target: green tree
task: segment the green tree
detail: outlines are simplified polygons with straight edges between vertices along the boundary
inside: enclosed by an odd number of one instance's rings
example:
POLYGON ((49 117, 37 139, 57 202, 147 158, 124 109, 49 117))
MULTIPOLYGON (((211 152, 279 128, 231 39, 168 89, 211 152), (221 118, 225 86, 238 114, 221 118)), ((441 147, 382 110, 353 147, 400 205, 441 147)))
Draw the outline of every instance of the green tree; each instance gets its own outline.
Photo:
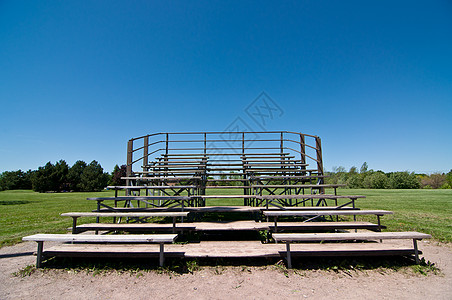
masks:
POLYGON ((368 166, 367 162, 364 162, 361 167, 360 169, 360 173, 362 174, 367 172, 368 170, 368 166))
POLYGON ((115 165, 115 166, 112 173, 110 178, 109 185, 116 186, 122 186, 126 185, 126 181, 123 179, 120 178, 127 176, 126 175, 127 168, 126 165, 121 165, 121 167, 120 167, 117 165, 115 165))
POLYGON ((24 173, 21 169, 16 171, 6 171, 0 174, 0 190, 4 190, 27 189, 31 189, 32 186, 31 181, 32 171, 30 170, 24 173))
POLYGON ((77 191, 75 192, 81 191, 81 177, 83 172, 87 165, 84 161, 79 160, 69 169, 67 178, 68 176, 69 187, 71 191, 77 191))
POLYGON ((109 179, 109 175, 103 172, 103 168, 101 166, 97 161, 93 160, 91 163, 86 166, 82 173, 81 178, 80 186, 82 191, 100 191, 106 187, 109 179))
POLYGON ((63 160, 59 160, 55 165, 54 174, 54 181, 55 187, 54 191, 68 191, 69 189, 69 184, 67 176, 68 175, 69 167, 67 163, 63 160))
POLYGON ((54 185, 52 181, 52 175, 54 172, 55 167, 54 166, 51 162, 49 162, 43 167, 39 167, 32 178, 32 189, 37 192, 43 192, 50 191, 54 190, 54 185))
POLYGON ((452 188, 452 170, 450 170, 446 175, 446 184, 448 188, 452 188))

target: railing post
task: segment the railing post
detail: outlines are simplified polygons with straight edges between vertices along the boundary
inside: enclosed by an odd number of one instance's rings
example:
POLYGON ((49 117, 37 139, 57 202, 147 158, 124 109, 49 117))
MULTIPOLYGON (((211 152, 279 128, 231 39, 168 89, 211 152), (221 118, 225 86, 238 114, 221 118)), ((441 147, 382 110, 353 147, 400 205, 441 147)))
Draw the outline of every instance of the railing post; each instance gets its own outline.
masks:
POLYGON ((143 162, 142 160, 143 166, 143 171, 148 171, 148 165, 149 163, 148 158, 149 140, 149 136, 145 136, 144 139, 143 157, 143 162))
POLYGON ((165 154, 168 155, 169 141, 169 135, 170 134, 166 133, 166 143, 165 143, 166 145, 165 154))
MULTIPOLYGON (((323 170, 323 161, 322 156, 321 141, 320 137, 316 136, 315 138, 316 142, 316 147, 317 165, 318 175, 322 176, 324 175, 323 170)), ((323 177, 319 177, 319 182, 321 185, 324 181, 323 177)), ((324 193, 324 188, 322 188, 320 193, 324 193)))
POLYGON ((281 132, 280 137, 280 147, 281 157, 283 153, 284 152, 283 149, 284 145, 283 144, 283 132, 281 132))
POLYGON ((204 154, 208 153, 206 152, 207 150, 207 134, 205 131, 204 136, 204 154))
MULTIPOLYGON (((132 169, 133 153, 133 141, 132 139, 128 141, 127 148, 127 160, 126 175, 127 177, 131 177, 132 173, 132 169)), ((126 185, 128 186, 130 185, 130 181, 128 178, 126 181, 126 185)), ((127 188, 126 193, 126 195, 130 195, 130 192, 127 188)))
MULTIPOLYGON (((306 164, 306 153, 305 140, 305 136, 302 134, 300 134, 300 152, 301 152, 300 156, 301 160, 301 164, 306 164)), ((303 166, 302 168, 304 169, 307 168, 303 166)))
POLYGON ((242 157, 245 153, 245 132, 242 132, 242 157))

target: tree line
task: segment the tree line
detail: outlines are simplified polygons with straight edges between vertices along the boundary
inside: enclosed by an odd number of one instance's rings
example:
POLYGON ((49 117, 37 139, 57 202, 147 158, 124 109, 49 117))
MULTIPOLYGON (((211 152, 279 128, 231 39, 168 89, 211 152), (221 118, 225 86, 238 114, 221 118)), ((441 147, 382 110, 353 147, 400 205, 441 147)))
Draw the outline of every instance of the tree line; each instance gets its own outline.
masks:
MULTIPOLYGON (((29 170, 25 172, 21 170, 15 171, 6 171, 0 174, 0 190, 32 189, 37 192, 62 192, 66 191, 83 192, 100 191, 108 185, 125 185, 125 180, 120 178, 126 176, 126 165, 116 165, 111 173, 105 172, 99 163, 94 160, 88 164, 80 160, 70 167, 63 159, 53 164, 49 162, 35 170, 29 170)), ((448 189, 452 188, 452 169, 447 173, 419 174, 412 172, 385 172, 368 169, 368 165, 365 161, 360 169, 354 166, 347 171, 343 166, 333 167, 333 171, 325 173, 326 177, 324 181, 328 184, 345 184, 349 188, 384 189, 394 189, 443 188, 448 189)), ((210 184, 215 185, 239 185, 242 183, 231 181, 227 182, 219 180, 210 184)), ((221 179, 238 179, 238 174, 231 173, 220 176, 221 179)))
POLYGON ((345 184, 349 188, 383 189, 412 189, 427 188, 437 189, 439 188, 448 189, 452 188, 452 169, 447 173, 419 174, 412 172, 405 171, 401 172, 390 172, 386 173, 380 170, 376 171, 368 169, 368 165, 365 161, 359 170, 355 166, 351 167, 348 172, 343 166, 333 167, 333 171, 324 173, 329 177, 325 177, 325 183, 334 184, 345 184))
POLYGON ((6 171, 0 174, 0 191, 5 190, 28 189, 38 192, 84 192, 99 191, 103 189, 108 185, 125 185, 125 181, 120 178, 126 175, 126 165, 119 167, 117 164, 111 174, 104 172, 102 167, 98 162, 94 160, 88 164, 80 160, 76 162, 70 167, 63 159, 54 164, 50 161, 45 165, 40 167, 36 170, 29 170, 25 172, 21 170, 15 171, 6 171))

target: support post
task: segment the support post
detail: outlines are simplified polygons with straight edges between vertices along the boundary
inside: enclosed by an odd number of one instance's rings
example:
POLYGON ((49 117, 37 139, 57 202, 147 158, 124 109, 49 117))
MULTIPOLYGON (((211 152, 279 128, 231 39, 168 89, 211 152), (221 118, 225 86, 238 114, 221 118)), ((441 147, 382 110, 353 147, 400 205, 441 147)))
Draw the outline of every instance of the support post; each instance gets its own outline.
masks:
POLYGON ((37 254, 36 267, 39 268, 41 267, 42 263, 42 257, 43 245, 43 241, 37 241, 37 254))
POLYGON ((420 262, 419 257, 419 253, 417 245, 417 240, 415 239, 413 239, 413 245, 415 254, 415 258, 416 264, 418 264, 419 266, 420 262))
POLYGON ((159 260, 159 266, 162 267, 163 267, 164 263, 164 243, 160 243, 160 247, 159 260))
MULTIPOLYGON (((173 217, 173 222, 172 233, 175 233, 176 223, 176 217, 173 217)), ((183 199, 182 201, 184 201, 183 199)))
POLYGON ((286 256, 288 268, 291 269, 292 267, 291 257, 290 246, 290 242, 286 241, 286 256))
POLYGON ((77 218, 79 217, 72 217, 73 219, 72 234, 76 234, 78 233, 77 230, 77 218))

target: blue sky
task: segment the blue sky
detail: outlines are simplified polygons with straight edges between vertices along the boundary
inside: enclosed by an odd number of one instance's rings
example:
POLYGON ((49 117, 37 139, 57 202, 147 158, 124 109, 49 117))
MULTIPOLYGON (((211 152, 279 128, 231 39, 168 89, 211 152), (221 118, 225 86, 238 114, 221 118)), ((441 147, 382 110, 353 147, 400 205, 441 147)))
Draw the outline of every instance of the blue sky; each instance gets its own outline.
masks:
MULTIPOLYGON (((71 165, 77 160, 98 160, 107 172, 115 165, 125 163, 126 143, 129 138, 155 132, 190 131, 222 131, 237 117, 246 118, 245 108, 264 90, 279 106, 284 113, 266 124, 266 130, 290 130, 317 135, 322 138, 325 168, 330 171, 333 166, 358 167, 366 160, 372 169, 385 171, 404 170, 420 172, 449 171, 452 167, 452 117, 452 1, 300 1, 205 1, 0 1, 0 171, 35 169, 49 161, 65 160, 71 165)), ((252 128, 258 126, 248 119, 252 128)))

